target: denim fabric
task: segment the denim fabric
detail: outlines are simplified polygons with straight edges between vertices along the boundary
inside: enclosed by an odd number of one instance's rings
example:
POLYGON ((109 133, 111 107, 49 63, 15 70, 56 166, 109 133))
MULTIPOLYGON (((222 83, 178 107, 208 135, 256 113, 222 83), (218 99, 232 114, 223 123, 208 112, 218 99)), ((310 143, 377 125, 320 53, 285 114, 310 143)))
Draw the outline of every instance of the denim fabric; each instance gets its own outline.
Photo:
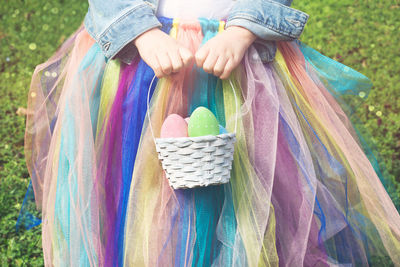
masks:
MULTIPOLYGON (((85 28, 101 47, 104 54, 107 58, 111 58, 118 57, 124 62, 129 64, 136 55, 137 51, 132 41, 141 34, 150 29, 157 27, 161 27, 161 24, 155 15, 159 0, 89 0, 89 8, 84 21, 85 28)), ((227 20, 226 27, 233 26, 241 26, 253 32, 258 38, 254 44, 264 62, 268 62, 273 60, 275 55, 276 49, 275 41, 288 40, 293 40, 298 38, 301 34, 308 19, 308 15, 306 13, 290 8, 292 0, 237 0, 234 5, 227 20)))

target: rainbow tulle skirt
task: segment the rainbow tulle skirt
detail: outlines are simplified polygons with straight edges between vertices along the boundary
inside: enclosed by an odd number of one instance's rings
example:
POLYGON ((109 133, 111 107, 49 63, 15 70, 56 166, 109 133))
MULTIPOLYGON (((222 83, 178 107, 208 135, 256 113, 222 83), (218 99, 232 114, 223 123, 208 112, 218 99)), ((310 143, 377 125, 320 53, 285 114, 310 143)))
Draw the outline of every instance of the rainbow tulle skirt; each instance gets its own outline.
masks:
MULTIPOLYGON (((98 44, 81 28, 45 63, 37 67, 33 77, 29 97, 26 136, 26 158, 36 205, 41 212, 43 251, 46 266, 67 266, 364 266, 376 263, 400 264, 400 216, 386 190, 378 166, 353 123, 349 112, 354 104, 368 93, 372 85, 366 77, 350 68, 324 56, 300 42, 279 42, 275 61, 263 64, 254 46, 249 48, 241 63, 228 80, 221 80, 192 65, 177 74, 150 84, 154 76, 153 70, 138 57, 129 65, 105 58, 98 44), (227 130, 232 132, 237 118, 236 143, 230 182, 222 185, 188 189, 173 190, 169 185, 157 156, 153 138, 148 127, 150 120, 155 134, 159 136, 161 125, 166 116, 173 113, 186 117, 198 106, 208 107, 227 130), (238 93, 239 109, 235 105, 235 100, 230 81, 238 93), (149 89, 151 97, 148 119, 146 100, 149 89)), ((193 52, 224 28, 223 22, 204 20, 189 22, 160 18, 164 30, 193 52)))

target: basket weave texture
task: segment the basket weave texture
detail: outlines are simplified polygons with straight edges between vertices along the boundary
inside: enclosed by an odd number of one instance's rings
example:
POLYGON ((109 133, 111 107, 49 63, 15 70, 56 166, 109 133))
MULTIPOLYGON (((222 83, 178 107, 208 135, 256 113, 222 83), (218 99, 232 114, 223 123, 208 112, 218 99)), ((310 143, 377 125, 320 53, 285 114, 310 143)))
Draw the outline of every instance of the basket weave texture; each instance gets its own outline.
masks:
POLYGON ((222 184, 229 182, 232 165, 234 150, 234 145, 236 141, 236 137, 235 133, 227 133, 214 136, 186 137, 178 138, 155 138, 156 149, 163 168, 169 181, 170 186, 175 189, 182 189, 187 188, 202 187, 211 185, 222 184))

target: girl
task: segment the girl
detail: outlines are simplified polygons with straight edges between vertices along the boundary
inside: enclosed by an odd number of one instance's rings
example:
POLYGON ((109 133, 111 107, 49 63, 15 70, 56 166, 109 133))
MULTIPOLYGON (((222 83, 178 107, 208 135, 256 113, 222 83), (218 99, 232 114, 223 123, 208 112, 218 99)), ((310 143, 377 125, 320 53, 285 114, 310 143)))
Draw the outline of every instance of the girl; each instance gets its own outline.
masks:
POLYGON ((305 13, 290 8, 291 1, 232 0, 206 1, 151 0, 107 1, 92 0, 83 26, 45 63, 38 66, 34 74, 29 95, 26 141, 26 155, 37 205, 42 211, 44 256, 46 265, 69 266, 278 266, 368 265, 376 258, 400 265, 400 217, 363 150, 363 145, 345 112, 347 106, 341 97, 369 91, 371 84, 365 76, 324 56, 296 40, 300 35, 308 17, 305 13), (173 190, 166 179, 155 150, 153 133, 158 138, 165 118, 172 113, 187 117, 199 106, 208 107, 227 131, 237 133, 230 183, 213 186, 173 190), (147 96, 152 99, 147 108, 147 96))

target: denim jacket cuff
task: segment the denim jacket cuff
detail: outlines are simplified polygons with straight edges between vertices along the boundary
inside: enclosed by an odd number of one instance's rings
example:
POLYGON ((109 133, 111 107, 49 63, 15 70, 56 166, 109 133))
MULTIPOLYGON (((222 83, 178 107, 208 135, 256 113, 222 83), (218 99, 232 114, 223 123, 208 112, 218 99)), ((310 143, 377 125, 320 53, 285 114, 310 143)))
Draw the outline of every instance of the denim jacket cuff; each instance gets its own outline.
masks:
POLYGON ((258 37, 264 40, 270 41, 293 40, 299 38, 304 29, 304 28, 309 16, 305 13, 282 4, 271 0, 254 0, 254 5, 249 6, 247 2, 239 0, 235 5, 231 11, 227 21, 226 27, 233 26, 240 26, 249 30, 258 37))
POLYGON ((105 56, 110 59, 116 56, 119 58, 125 63, 129 64, 135 56, 137 52, 136 48, 132 42, 133 40, 143 33, 153 28, 161 27, 161 24, 156 17, 152 8, 146 4, 142 4, 132 8, 116 20, 97 38, 90 32, 90 28, 86 28, 91 36, 94 38, 101 47, 105 56))

